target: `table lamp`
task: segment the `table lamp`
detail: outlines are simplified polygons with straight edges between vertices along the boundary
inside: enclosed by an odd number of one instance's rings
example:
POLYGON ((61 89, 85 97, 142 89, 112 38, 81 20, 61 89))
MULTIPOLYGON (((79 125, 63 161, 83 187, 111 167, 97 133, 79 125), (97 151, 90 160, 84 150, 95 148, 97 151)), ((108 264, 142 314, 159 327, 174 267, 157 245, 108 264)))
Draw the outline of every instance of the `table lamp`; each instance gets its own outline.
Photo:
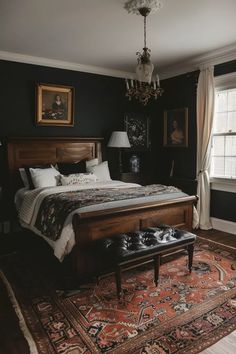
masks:
POLYGON ((110 147, 119 149, 119 171, 121 174, 122 170, 122 158, 121 154, 122 148, 130 148, 131 146, 129 141, 128 136, 126 131, 113 131, 110 138, 107 146, 110 147))

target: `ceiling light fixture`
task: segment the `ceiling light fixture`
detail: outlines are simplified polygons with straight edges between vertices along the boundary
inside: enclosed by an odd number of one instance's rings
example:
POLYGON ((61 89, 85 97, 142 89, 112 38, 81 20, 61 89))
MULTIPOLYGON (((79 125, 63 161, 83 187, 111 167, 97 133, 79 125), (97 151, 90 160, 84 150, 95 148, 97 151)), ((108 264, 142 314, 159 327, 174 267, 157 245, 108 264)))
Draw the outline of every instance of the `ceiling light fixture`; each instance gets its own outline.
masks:
POLYGON ((144 47, 142 52, 136 52, 138 63, 136 67, 136 79, 126 79, 126 88, 127 90, 126 95, 130 101, 133 97, 138 100, 144 105, 146 105, 151 97, 157 100, 157 97, 162 95, 163 90, 160 86, 160 82, 158 74, 154 74, 154 66, 151 61, 151 50, 147 48, 146 39, 146 21, 147 17, 150 13, 154 13, 162 7, 162 2, 158 0, 130 0, 125 3, 124 7, 129 13, 140 14, 144 19, 144 47))

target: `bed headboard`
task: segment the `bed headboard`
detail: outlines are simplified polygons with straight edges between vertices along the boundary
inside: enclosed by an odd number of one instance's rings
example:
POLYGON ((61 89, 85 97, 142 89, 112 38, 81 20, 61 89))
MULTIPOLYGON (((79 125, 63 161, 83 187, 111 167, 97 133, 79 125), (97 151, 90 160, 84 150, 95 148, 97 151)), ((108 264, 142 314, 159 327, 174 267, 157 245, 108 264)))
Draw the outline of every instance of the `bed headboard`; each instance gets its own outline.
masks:
POLYGON ((11 191, 14 192, 19 188, 20 184, 18 169, 21 167, 45 164, 55 164, 58 162, 75 162, 86 159, 87 160, 97 158, 101 161, 102 160, 101 149, 102 138, 74 138, 44 137, 36 138, 10 138, 8 144, 8 162, 10 177, 10 181, 11 191))

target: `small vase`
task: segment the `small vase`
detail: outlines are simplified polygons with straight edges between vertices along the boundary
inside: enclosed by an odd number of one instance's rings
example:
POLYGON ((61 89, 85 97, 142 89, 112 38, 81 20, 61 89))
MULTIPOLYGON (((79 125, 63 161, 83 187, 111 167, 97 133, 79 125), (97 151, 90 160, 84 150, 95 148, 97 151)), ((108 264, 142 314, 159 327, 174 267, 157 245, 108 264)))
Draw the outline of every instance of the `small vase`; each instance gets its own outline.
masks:
POLYGON ((134 173, 139 173, 140 171, 140 158, 136 155, 132 155, 129 161, 130 171, 134 173))

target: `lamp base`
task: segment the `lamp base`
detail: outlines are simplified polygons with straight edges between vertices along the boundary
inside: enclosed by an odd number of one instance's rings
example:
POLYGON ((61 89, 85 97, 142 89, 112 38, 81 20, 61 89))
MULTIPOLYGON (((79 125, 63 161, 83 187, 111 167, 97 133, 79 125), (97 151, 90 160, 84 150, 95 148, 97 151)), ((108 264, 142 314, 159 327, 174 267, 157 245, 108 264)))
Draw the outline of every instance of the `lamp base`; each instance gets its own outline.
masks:
POLYGON ((123 150, 119 149, 119 173, 122 173, 123 172, 122 161, 122 151, 123 150))

